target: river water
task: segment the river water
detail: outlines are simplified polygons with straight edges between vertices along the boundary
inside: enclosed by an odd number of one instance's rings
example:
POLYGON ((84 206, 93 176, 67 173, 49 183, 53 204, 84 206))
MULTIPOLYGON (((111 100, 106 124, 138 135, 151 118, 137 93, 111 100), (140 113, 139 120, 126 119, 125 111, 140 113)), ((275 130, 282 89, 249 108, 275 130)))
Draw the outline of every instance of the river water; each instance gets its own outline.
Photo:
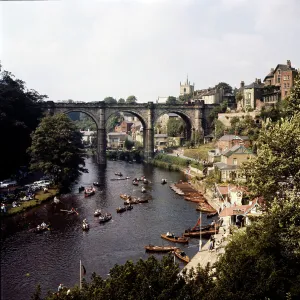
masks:
MULTIPOLYGON (((93 158, 87 158, 86 163, 89 173, 82 175, 70 194, 61 196, 61 209, 70 209, 74 207, 78 209, 79 215, 67 215, 49 203, 6 221, 2 225, 1 258, 1 300, 28 299, 32 295, 37 284, 41 284, 43 292, 56 289, 61 282, 66 286, 72 286, 79 283, 79 260, 85 266, 87 273, 85 277, 88 281, 93 271, 106 278, 110 269, 116 264, 123 264, 128 260, 146 259, 150 255, 144 252, 144 246, 150 243, 156 245, 168 245, 168 242, 160 238, 160 234, 169 231, 173 232, 177 235, 181 235, 187 227, 191 227, 196 223, 198 216, 195 203, 187 202, 182 197, 175 194, 169 187, 170 183, 186 179, 182 173, 171 172, 148 165, 138 164, 119 161, 109 161, 105 170, 98 166, 93 158), (141 197, 151 197, 148 203, 134 205, 133 210, 120 214, 116 214, 116 208, 124 203, 120 197, 121 192, 141 197), (132 180, 111 181, 115 172, 122 172, 124 176, 137 177, 144 175, 150 182, 146 187, 148 192, 144 195, 140 192, 141 184, 137 187, 132 185, 132 180), (95 180, 101 184, 94 196, 86 198, 78 192, 78 185, 91 185, 95 180), (109 223, 99 224, 98 219, 93 216, 93 211, 98 208, 113 214, 113 218, 109 223), (30 229, 43 221, 50 222, 52 231, 36 234, 30 229), (85 217, 92 227, 88 232, 82 232, 81 225, 85 217), (168 184, 164 185, 160 184, 161 178, 167 178, 168 184)), ((199 239, 191 239, 189 245, 178 245, 192 258, 198 250, 199 239)), ((203 225, 209 223, 204 216, 203 225)))

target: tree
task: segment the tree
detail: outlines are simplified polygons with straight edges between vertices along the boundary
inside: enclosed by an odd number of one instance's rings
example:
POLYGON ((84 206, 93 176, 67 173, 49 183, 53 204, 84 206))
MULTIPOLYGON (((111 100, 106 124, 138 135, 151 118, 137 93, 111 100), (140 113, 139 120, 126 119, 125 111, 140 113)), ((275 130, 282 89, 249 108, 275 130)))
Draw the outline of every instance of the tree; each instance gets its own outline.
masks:
POLYGON ((232 87, 227 83, 223 82, 218 83, 215 87, 217 89, 223 89, 225 95, 226 92, 227 93, 232 93, 233 91, 232 87))
POLYGON ((84 159, 85 157, 82 141, 82 135, 77 129, 74 123, 64 114, 59 114, 52 116, 48 116, 43 118, 37 129, 32 133, 32 144, 28 151, 31 157, 31 169, 43 171, 45 174, 53 177, 57 183, 68 184, 78 176, 82 172, 86 172, 84 159))
POLYGON ((120 119, 120 114, 118 113, 119 114, 115 114, 109 117, 106 124, 106 130, 109 134, 109 132, 114 132, 115 126, 119 123, 120 119))
POLYGON ((119 105, 120 104, 121 104, 125 103, 125 99, 121 98, 118 100, 119 105))
POLYGON ((176 97, 172 96, 169 96, 166 101, 166 104, 176 104, 177 102, 177 101, 176 97))
POLYGON ((33 130, 38 126, 39 120, 42 116, 42 112, 39 103, 48 97, 45 95, 40 95, 37 91, 27 89, 24 81, 15 78, 10 72, 4 71, 0 64, 0 131, 1 137, 0 158, 0 178, 6 177, 16 172, 21 165, 27 165, 29 158, 25 150, 30 146, 31 140, 30 135, 33 130))
POLYGON ((127 150, 131 150, 134 145, 134 142, 133 141, 128 139, 129 138, 126 138, 125 143, 124 145, 127 150))
POLYGON ((286 101, 287 101, 287 112, 290 116, 298 112, 300 112, 300 74, 298 74, 295 79, 294 83, 294 87, 292 89, 291 93, 288 97, 286 101))
POLYGON ((131 104, 133 104, 137 102, 137 98, 133 95, 129 96, 126 100, 126 103, 131 104))
POLYGON ((74 121, 78 129, 81 130, 88 131, 86 130, 96 131, 97 129, 97 127, 93 119, 87 115, 85 114, 80 114, 80 120, 76 121, 74 121))
POLYGON ((219 105, 214 107, 209 114, 209 118, 211 121, 212 122, 216 119, 218 118, 218 113, 225 113, 227 109, 228 105, 228 103, 229 102, 225 101, 223 102, 219 105))
POLYGON ((280 182, 291 176, 293 177, 296 182, 296 186, 300 186, 300 113, 296 113, 291 119, 283 119, 275 123, 265 123, 259 135, 256 143, 257 147, 257 156, 244 163, 242 169, 247 178, 247 184, 250 191, 253 196, 262 196, 266 199, 271 199, 274 194, 278 191, 280 182))
POLYGON ((193 93, 189 93, 189 94, 180 95, 179 97, 179 101, 183 102, 187 102, 191 100, 193 97, 193 93))
POLYGON ((106 97, 104 100, 105 103, 110 104, 116 104, 117 102, 117 100, 115 98, 111 97, 106 97))
POLYGON ((218 139, 222 136, 224 135, 224 131, 226 127, 225 126, 220 120, 215 120, 214 124, 215 126, 215 138, 218 139))
POLYGON ((167 132, 168 136, 172 137, 181 136, 184 132, 186 128, 186 126, 185 122, 181 119, 179 119, 169 118, 169 119, 167 123, 167 132))

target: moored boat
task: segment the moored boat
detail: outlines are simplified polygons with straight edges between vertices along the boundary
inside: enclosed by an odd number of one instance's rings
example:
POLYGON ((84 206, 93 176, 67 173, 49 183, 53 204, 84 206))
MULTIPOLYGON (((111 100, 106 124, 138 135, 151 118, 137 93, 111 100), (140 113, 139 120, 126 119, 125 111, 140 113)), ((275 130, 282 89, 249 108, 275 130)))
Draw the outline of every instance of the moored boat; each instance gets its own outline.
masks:
POLYGON ((131 196, 126 194, 120 194, 120 198, 126 200, 130 198, 131 198, 131 196))
POLYGON ((88 197, 94 195, 96 190, 95 189, 94 187, 89 187, 91 188, 85 188, 84 193, 85 197, 88 197))
POLYGON ((216 234, 214 233, 218 233, 218 230, 214 230, 210 229, 211 230, 195 231, 191 232, 187 232, 183 234, 185 238, 186 237, 191 237, 200 238, 200 236, 204 238, 209 238, 210 236, 216 234))
POLYGON ((196 209, 198 211, 204 212, 207 213, 215 213, 216 211, 215 209, 208 204, 199 204, 196 209))
POLYGON ((98 182, 93 182, 93 185, 99 187, 100 185, 100 183, 98 182))
POLYGON ((137 199, 138 203, 148 203, 149 202, 148 199, 138 199, 138 201, 137 199))
POLYGON ((188 257, 185 252, 179 249, 176 249, 174 252, 175 256, 181 260, 187 263, 191 262, 190 261, 189 255, 188 257))
POLYGON ((116 172, 115 175, 118 176, 122 177, 124 175, 120 172, 116 172))
POLYGON ((136 179, 132 181, 132 184, 138 186, 139 184, 137 180, 136 179))
POLYGON ((189 242, 188 238, 184 237, 185 236, 181 237, 178 237, 176 236, 172 233, 167 232, 167 234, 161 234, 161 236, 162 238, 167 240, 170 241, 177 243, 187 243, 189 242))
POLYGON ((37 233, 40 233, 45 231, 50 230, 50 225, 45 223, 44 221, 42 224, 37 226, 34 231, 37 233))
POLYGON ((118 207, 116 210, 117 213, 122 213, 126 211, 126 207, 118 207))
POLYGON ((112 219, 112 215, 110 213, 106 213, 103 215, 99 216, 99 221, 100 223, 104 223, 110 221, 112 219))
POLYGON ((172 246, 159 246, 149 245, 144 247, 147 253, 148 252, 167 252, 174 251, 179 248, 172 246))
POLYGON ((101 215, 101 209, 96 209, 94 213, 94 216, 97 217, 101 215))
POLYGON ((161 182, 161 184, 166 184, 167 183, 167 179, 162 179, 161 182))

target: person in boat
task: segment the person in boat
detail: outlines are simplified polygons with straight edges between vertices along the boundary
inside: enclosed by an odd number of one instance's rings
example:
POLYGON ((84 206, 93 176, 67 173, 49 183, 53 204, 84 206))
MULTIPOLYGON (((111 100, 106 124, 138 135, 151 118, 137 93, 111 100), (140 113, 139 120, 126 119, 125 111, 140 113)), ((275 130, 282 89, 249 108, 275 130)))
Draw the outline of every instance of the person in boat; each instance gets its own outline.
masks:
POLYGON ((41 225, 41 228, 44 229, 45 229, 47 225, 46 224, 44 221, 41 225))

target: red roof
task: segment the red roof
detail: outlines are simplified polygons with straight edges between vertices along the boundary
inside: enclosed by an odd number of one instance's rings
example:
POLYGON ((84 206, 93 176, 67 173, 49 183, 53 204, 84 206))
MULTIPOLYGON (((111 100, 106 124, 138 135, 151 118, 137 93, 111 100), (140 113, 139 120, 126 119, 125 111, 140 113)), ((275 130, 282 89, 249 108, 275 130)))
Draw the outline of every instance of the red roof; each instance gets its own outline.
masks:
POLYGON ((219 215, 219 217, 223 217, 235 215, 242 215, 244 214, 257 203, 257 200, 253 200, 255 201, 252 201, 252 204, 236 206, 228 207, 224 208, 219 215))

